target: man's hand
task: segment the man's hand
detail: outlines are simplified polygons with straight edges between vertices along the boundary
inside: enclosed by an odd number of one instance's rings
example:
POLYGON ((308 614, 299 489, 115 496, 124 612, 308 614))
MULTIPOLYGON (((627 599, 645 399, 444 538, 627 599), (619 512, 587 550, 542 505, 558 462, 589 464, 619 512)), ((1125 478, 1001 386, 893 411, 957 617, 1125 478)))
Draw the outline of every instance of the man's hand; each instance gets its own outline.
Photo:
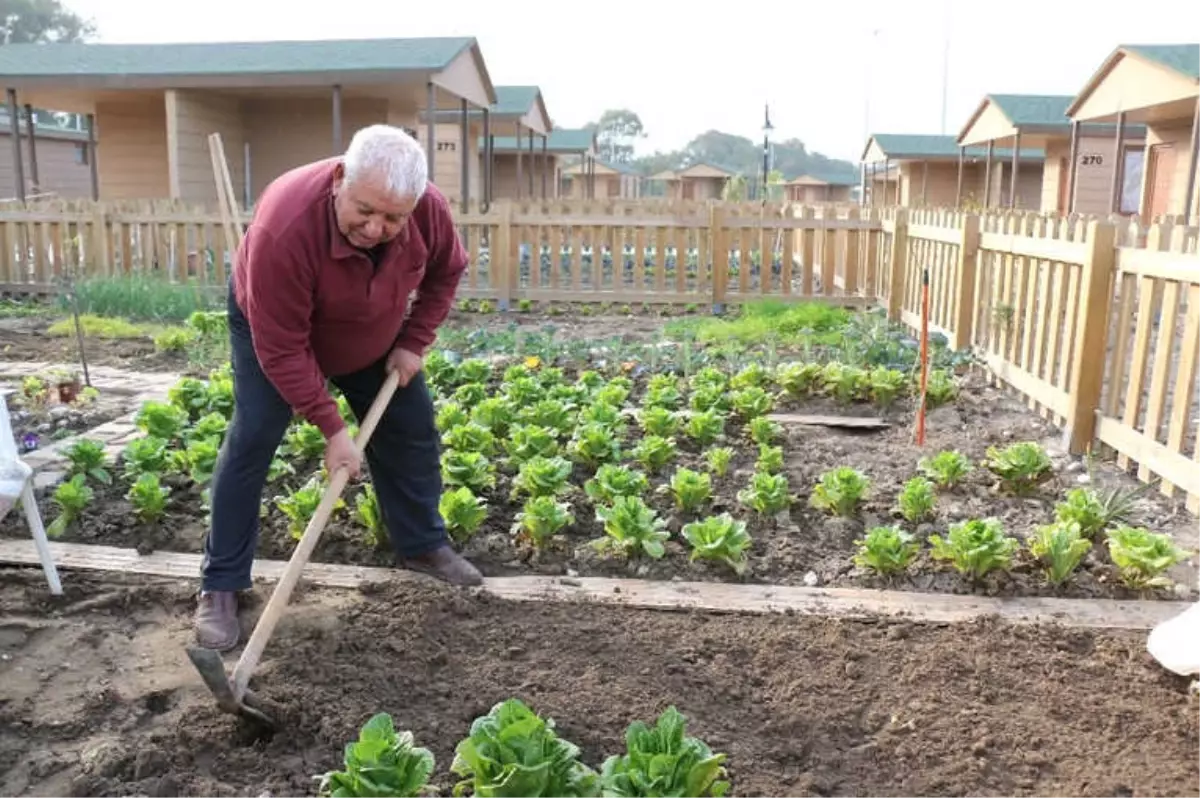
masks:
POLYGON ((387 358, 386 367, 387 371, 398 373, 400 386, 406 386, 411 380, 423 367, 423 358, 416 354, 402 347, 395 347, 387 358))
POLYGON ((347 429, 343 428, 327 441, 325 455, 325 464, 328 474, 332 477, 341 466, 348 469, 350 479, 357 479, 360 475, 362 457, 347 429))

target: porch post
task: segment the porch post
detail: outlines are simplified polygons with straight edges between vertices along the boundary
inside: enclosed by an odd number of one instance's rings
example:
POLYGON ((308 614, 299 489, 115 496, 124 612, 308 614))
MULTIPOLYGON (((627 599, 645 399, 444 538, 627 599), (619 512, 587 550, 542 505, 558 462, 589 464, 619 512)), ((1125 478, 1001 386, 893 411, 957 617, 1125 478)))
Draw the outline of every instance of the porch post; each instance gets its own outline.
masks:
POLYGON ((30 104, 26 103, 24 106, 26 121, 26 129, 29 141, 29 150, 31 185, 34 193, 40 193, 40 185, 37 154, 36 149, 35 122, 33 110, 30 104))
POLYGON ((527 132, 527 138, 529 149, 530 162, 529 177, 529 195, 531 199, 535 197, 535 173, 537 164, 537 160, 534 149, 534 132, 531 127, 527 132))
POLYGON ((435 138, 436 124, 437 90, 435 85, 431 80, 427 85, 427 100, 426 137, 427 145, 426 152, 428 179, 432 183, 435 178, 435 138))
POLYGON ((928 167, 928 160, 923 160, 922 163, 921 201, 923 206, 927 204, 927 189, 928 167))
POLYGON ((866 162, 860 162, 860 207, 866 207, 867 167, 866 162))
POLYGON ((244 145, 243 184, 243 207, 247 209, 253 205, 252 188, 252 170, 251 145, 248 140, 244 145))
POLYGON ((88 142, 87 141, 88 158, 92 199, 97 202, 100 198, 100 192, 98 176, 97 149, 95 114, 90 112, 86 117, 88 142))
POLYGON ((542 140, 542 157, 541 180, 541 195, 543 200, 547 199, 547 190, 548 174, 550 167, 548 152, 548 135, 543 135, 542 140))
POLYGON ((994 141, 989 140, 987 147, 985 171, 984 200, 984 209, 990 209, 991 205, 991 185, 992 165, 994 154, 994 141))
POLYGON ((956 194, 955 207, 957 211, 961 206, 964 175, 965 146, 960 146, 959 149, 957 163, 957 173, 956 194))
POLYGON ((469 213, 469 196, 470 192, 469 175, 470 174, 468 103, 464 97, 460 102, 460 135, 461 207, 463 213, 469 213))
POLYGON ((332 88, 332 143, 334 155, 338 155, 344 153, 342 130, 342 108, 341 85, 334 85, 332 88))
POLYGON ((1067 202, 1066 213, 1073 214, 1075 210, 1075 190, 1076 186, 1079 139, 1079 122, 1072 119, 1071 128, 1068 173, 1065 178, 1067 182, 1067 202))
POLYGON ((1120 208, 1121 189, 1123 180, 1123 159, 1125 111, 1118 111, 1116 122, 1116 134, 1114 144, 1114 160, 1110 193, 1110 207, 1109 212, 1119 214, 1120 208))
POLYGON ((524 178, 523 157, 521 142, 521 127, 519 121, 515 127, 515 148, 517 160, 516 165, 517 176, 516 177, 516 199, 522 199, 524 178))
POLYGON ((490 107, 484 106, 483 111, 483 171, 481 185, 481 204, 480 211, 485 212, 490 209, 492 197, 491 183, 492 179, 492 147, 493 139, 491 133, 490 107))
POLYGON ((10 118, 10 131, 12 140, 15 186, 18 200, 23 203, 26 201, 26 194, 24 177, 23 160, 20 142, 20 131, 18 111, 17 94, 15 88, 7 88, 8 111, 10 118))
POLYGON ((1010 177, 1010 188, 1009 209, 1016 208, 1017 188, 1019 162, 1019 158, 1021 146, 1021 134, 1019 128, 1014 135, 1012 162, 1012 171, 1010 177))
MULTIPOLYGON (((1194 115, 1190 144, 1189 164, 1186 182, 1185 199, 1183 214, 1183 225, 1190 225, 1193 206, 1196 202, 1197 161, 1200 156, 1200 101, 1198 99, 1194 115)), ((1200 209, 1196 212, 1200 215, 1200 209)))

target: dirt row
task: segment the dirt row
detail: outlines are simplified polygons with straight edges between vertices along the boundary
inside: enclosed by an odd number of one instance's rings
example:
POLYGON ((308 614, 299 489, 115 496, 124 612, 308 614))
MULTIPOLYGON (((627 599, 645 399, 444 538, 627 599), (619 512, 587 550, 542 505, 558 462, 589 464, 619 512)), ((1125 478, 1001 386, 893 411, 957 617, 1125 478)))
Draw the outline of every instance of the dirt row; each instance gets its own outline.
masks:
MULTIPOLYGON (((1185 679, 1165 671, 1146 654, 1144 634, 1010 626, 986 620, 959 626, 654 611, 571 604, 515 604, 435 584, 420 577, 358 592, 301 589, 269 648, 253 687, 284 710, 284 728, 274 735, 219 712, 184 655, 194 597, 192 582, 67 572, 65 597, 51 598, 35 569, 3 569, 0 576, 0 789, 4 795, 315 795, 314 776, 340 766, 341 750, 373 712, 387 711, 436 755, 435 792, 447 796, 456 778, 448 772, 454 748, 474 718, 501 700, 515 696, 556 721, 559 733, 582 747, 582 760, 594 767, 622 748, 625 726, 674 704, 689 718, 689 731, 727 755, 733 795, 1195 795, 1197 784, 1197 699, 1185 679)), ((266 592, 262 587, 243 619, 251 625, 266 592)))

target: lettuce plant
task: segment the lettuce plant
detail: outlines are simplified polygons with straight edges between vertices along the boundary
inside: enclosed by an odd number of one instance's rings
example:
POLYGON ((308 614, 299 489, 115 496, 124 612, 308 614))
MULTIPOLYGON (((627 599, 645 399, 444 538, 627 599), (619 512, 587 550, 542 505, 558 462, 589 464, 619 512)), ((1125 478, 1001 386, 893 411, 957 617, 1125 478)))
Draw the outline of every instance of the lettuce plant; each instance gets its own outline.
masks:
POLYGON ((1091 548, 1091 542, 1083 533, 1079 523, 1060 520, 1054 523, 1038 526, 1028 543, 1031 554, 1042 561, 1047 579, 1052 585, 1059 585, 1068 579, 1091 548))
POLYGON ((687 420, 684 431, 688 438, 703 446, 716 442, 724 433, 725 419, 717 410, 706 410, 699 412, 693 412, 687 420))
POLYGON ((613 503, 618 496, 639 496, 649 489, 649 482, 645 474, 625 466, 611 463, 601 465, 592 478, 584 483, 584 491, 595 505, 604 505, 613 503))
POLYGON ((680 531, 691 548, 690 561, 701 559, 721 561, 726 564, 739 576, 745 573, 747 565, 746 554, 752 543, 744 521, 734 519, 728 512, 684 525, 680 531))
POLYGON ((1053 472, 1051 460, 1043 447, 1035 442, 1016 442, 1003 449, 993 446, 988 448, 985 466, 1000 479, 1003 487, 1015 495, 1024 495, 1029 493, 1039 484, 1050 477, 1053 472))
POLYGON ((936 502, 936 498, 933 483, 924 477, 918 476, 907 481, 903 486, 898 496, 898 509, 902 517, 911 523, 918 523, 933 516, 936 502))
POLYGON ((1019 544, 1017 540, 1005 534, 1000 520, 996 518, 983 518, 951 524, 947 536, 931 535, 928 540, 932 546, 933 559, 948 561, 962 574, 976 580, 997 569, 1007 569, 1019 544))
POLYGON ((408 798, 424 794, 435 767, 434 755, 427 749, 415 746, 412 732, 396 733, 392 717, 386 713, 377 713, 361 728, 358 740, 345 746, 342 770, 329 772, 317 777, 319 795, 331 798, 352 798, 372 796, 397 796, 408 798))
POLYGON ((810 503, 815 507, 839 516, 849 517, 856 513, 870 486, 870 481, 862 472, 851 467, 840 467, 822 474, 812 492, 810 503))
POLYGON ((774 474, 757 470, 752 476, 749 485, 737 493, 738 500, 758 513, 768 515, 782 512, 790 507, 792 499, 786 474, 774 474))
POLYGON ((46 528, 47 535, 52 538, 56 538, 62 535, 71 524, 76 520, 91 501, 94 495, 92 488, 87 485, 85 475, 77 474, 58 485, 53 495, 53 500, 59 509, 59 514, 46 528))
POLYGON ((361 489, 355 496, 354 519, 365 529, 368 542, 373 546, 379 548, 384 546, 388 539, 388 535, 375 489, 371 482, 364 482, 361 489))
POLYGON ((112 476, 105 467, 106 461, 105 447, 101 441, 83 438, 78 440, 64 452, 68 463, 66 477, 72 477, 77 474, 105 485, 112 484, 112 476))
POLYGON ((157 474, 146 472, 140 475, 127 492, 127 498, 133 506, 135 513, 140 520, 147 523, 152 523, 161 518, 165 511, 167 500, 170 495, 170 489, 162 485, 157 474))
POLYGON ((1122 525, 1108 531, 1107 542, 1111 558, 1118 569, 1121 580, 1128 586, 1135 589, 1170 586, 1171 580, 1163 573, 1176 564, 1186 559, 1191 554, 1176 545, 1168 534, 1150 532, 1145 528, 1122 525))
POLYGON ((865 537, 854 541, 857 549, 852 561, 857 565, 887 575, 902 572, 906 569, 919 550, 919 544, 915 542, 912 535, 898 526, 876 526, 868 531, 865 537))
POLYGON ((678 468, 674 473, 667 487, 673 496, 677 507, 686 512, 691 512, 696 510, 712 499, 712 487, 710 475, 685 468, 678 468))
POLYGON ((704 456, 706 464, 711 473, 718 477, 722 477, 726 475, 733 455, 733 450, 728 447, 716 447, 707 449, 704 456))
POLYGON ((469 791, 480 798, 535 798, 539 796, 554 796, 565 798, 599 796, 599 774, 580 761, 580 747, 557 736, 553 719, 541 717, 518 699, 509 699, 493 706, 489 713, 476 719, 471 726, 469 736, 457 745, 450 772, 463 778, 454 786, 454 796, 463 796, 469 791))
POLYGON ((536 548, 540 548, 562 529, 574 523, 576 519, 568 503, 558 501, 552 494, 529 497, 522 509, 516 516, 514 527, 514 534, 527 540, 536 548))
POLYGON ((455 489, 444 491, 439 501, 439 512, 446 526, 447 531, 456 542, 462 543, 471 538, 478 530, 487 517, 487 504, 483 498, 475 495, 468 487, 461 486, 455 489))
POLYGON ((953 450, 946 450, 938 453, 930 458, 921 458, 918 464, 918 469, 938 487, 943 489, 950 488, 956 485, 973 470, 973 466, 968 458, 960 452, 953 450))
POLYGON ((602 553, 614 550, 626 556, 633 556, 641 552, 654 559, 661 559, 665 553, 665 542, 669 537, 665 521, 639 496, 617 496, 610 506, 597 508, 596 519, 604 524, 605 536, 590 542, 594 549, 602 553))
POLYGON ((686 719, 673 705, 658 716, 655 726, 650 727, 642 721, 634 721, 626 730, 626 753, 607 758, 601 767, 600 780, 603 795, 623 798, 641 796, 653 797, 668 796, 692 797, 713 796, 718 798, 726 794, 730 786, 724 766, 726 754, 713 752, 707 744, 697 738, 686 735, 686 719))

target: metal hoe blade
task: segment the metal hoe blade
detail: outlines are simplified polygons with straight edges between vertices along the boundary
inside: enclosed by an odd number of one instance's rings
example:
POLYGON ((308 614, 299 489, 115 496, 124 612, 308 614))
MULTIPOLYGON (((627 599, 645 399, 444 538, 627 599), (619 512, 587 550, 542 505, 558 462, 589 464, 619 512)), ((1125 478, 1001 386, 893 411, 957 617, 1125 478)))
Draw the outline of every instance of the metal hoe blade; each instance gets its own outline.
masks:
POLYGON ((253 701, 253 697, 248 690, 239 701, 226 673, 224 663, 220 653, 214 650, 195 647, 189 647, 186 652, 204 682, 216 698, 220 709, 230 714, 243 715, 273 728, 278 725, 275 720, 262 711, 250 705, 253 701))

